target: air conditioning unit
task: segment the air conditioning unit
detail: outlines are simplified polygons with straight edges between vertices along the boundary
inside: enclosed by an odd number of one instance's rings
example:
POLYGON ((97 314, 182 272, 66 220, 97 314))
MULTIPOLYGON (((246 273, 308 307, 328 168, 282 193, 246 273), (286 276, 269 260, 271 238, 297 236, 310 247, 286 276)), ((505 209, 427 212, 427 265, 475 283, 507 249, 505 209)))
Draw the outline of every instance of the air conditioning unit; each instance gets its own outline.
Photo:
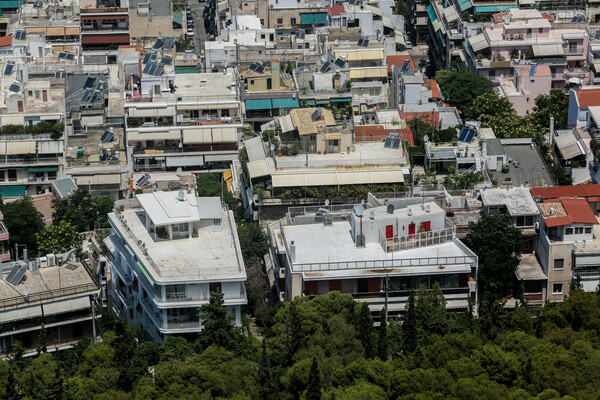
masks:
POLYGON ((47 266, 49 267, 57 265, 56 264, 56 258, 54 254, 49 254, 47 255, 46 256, 47 262, 47 266))
POLYGON ((285 268, 280 268, 279 275, 280 279, 281 278, 285 277, 285 268))
POLYGON ((47 257, 40 257, 42 258, 38 258, 39 264, 39 268, 43 268, 48 266, 48 261, 47 257))

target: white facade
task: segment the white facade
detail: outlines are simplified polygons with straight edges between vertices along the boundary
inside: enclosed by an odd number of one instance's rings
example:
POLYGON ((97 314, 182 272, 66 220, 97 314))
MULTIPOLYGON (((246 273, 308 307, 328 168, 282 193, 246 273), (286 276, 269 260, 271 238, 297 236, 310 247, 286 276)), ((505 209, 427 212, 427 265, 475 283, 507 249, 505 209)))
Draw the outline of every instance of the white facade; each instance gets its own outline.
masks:
POLYGON ((221 291, 224 295, 224 300, 228 313, 234 316, 235 325, 241 325, 241 307, 247 303, 245 285, 246 275, 232 212, 222 206, 219 198, 197 198, 192 194, 185 191, 168 191, 138 195, 136 199, 121 202, 108 218, 115 231, 105 242, 111 251, 111 257, 113 311, 130 322, 144 329, 156 343, 161 343, 168 334, 195 334, 202 330, 202 322, 198 314, 198 308, 209 301, 211 291, 221 291))

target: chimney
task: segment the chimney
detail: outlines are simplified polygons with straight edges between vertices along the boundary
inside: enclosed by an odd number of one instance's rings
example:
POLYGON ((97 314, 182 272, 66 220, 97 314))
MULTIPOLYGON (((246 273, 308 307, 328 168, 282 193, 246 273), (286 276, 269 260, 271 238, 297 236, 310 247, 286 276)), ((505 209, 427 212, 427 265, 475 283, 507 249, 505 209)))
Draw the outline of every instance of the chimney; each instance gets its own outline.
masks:
POLYGON ((26 246, 23 251, 23 259, 26 263, 28 262, 28 258, 27 249, 26 246))
POLYGON ((289 255, 292 262, 295 262, 295 252, 296 254, 295 242, 292 240, 290 244, 289 251, 290 249, 290 255, 289 255))
POLYGON ((271 62, 271 75, 272 89, 280 89, 280 63, 278 59, 272 59, 271 62))
POLYGON ((554 131, 554 117, 550 117, 549 137, 548 144, 549 142, 550 150, 552 150, 553 139, 554 131))

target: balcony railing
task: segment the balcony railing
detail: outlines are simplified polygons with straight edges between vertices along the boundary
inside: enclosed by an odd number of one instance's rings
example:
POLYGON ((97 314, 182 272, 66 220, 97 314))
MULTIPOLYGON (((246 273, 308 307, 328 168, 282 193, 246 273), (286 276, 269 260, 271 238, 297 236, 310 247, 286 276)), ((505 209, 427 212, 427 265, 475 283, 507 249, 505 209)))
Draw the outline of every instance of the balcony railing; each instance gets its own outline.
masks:
POLYGON ((453 233, 453 228, 445 228, 445 229, 433 231, 421 232, 409 235, 395 236, 391 238, 386 238, 386 234, 381 229, 379 242, 386 253, 390 252, 435 245, 452 241, 453 233))
POLYGON ((40 302, 44 300, 60 298, 61 297, 70 296, 99 290, 97 284, 86 284, 84 285, 79 285, 63 288, 45 291, 46 292, 31 294, 26 299, 21 295, 0 300, 0 310, 4 310, 25 304, 25 303, 30 304, 40 302))
MULTIPOLYGON (((181 297, 168 297, 164 300, 162 300, 162 297, 158 295, 154 295, 154 301, 157 305, 162 306, 167 306, 180 305, 183 303, 205 304, 209 302, 210 296, 207 292, 205 295, 189 297, 183 294, 181 297)), ((233 296, 225 294, 223 299, 226 306, 229 303, 237 303, 241 302, 246 301, 246 292, 244 287, 242 284, 242 292, 237 296, 233 295, 233 296)))

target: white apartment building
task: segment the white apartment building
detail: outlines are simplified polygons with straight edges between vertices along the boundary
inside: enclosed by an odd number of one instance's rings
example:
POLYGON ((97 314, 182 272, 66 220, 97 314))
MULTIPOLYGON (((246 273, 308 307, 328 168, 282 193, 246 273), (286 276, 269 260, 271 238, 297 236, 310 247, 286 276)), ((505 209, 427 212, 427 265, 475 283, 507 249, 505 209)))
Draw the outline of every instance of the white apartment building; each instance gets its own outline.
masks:
POLYGON ((186 191, 160 191, 138 195, 133 199, 118 202, 113 213, 109 213, 109 220, 115 232, 105 240, 110 252, 112 282, 110 292, 113 303, 113 311, 131 323, 144 329, 156 343, 160 343, 170 334, 193 337, 202 330, 202 322, 197 308, 208 303, 211 292, 221 291, 229 314, 233 315, 236 326, 241 324, 241 307, 247 303, 245 287, 246 274, 232 211, 223 206, 219 198, 197 198, 190 189, 186 191))
POLYGON ((424 202, 420 199, 395 199, 382 206, 359 205, 346 207, 342 206, 320 208, 313 213, 290 209, 287 218, 270 225, 271 253, 274 263, 273 279, 286 301, 298 296, 315 296, 334 291, 351 294, 356 300, 366 302, 374 313, 384 308, 387 286, 388 310, 391 315, 403 313, 410 290, 417 290, 422 286, 430 290, 437 281, 446 297, 448 309, 467 310, 470 300, 476 308, 476 278, 478 259, 475 254, 456 238, 453 226, 445 217, 444 211, 434 202, 424 202))

